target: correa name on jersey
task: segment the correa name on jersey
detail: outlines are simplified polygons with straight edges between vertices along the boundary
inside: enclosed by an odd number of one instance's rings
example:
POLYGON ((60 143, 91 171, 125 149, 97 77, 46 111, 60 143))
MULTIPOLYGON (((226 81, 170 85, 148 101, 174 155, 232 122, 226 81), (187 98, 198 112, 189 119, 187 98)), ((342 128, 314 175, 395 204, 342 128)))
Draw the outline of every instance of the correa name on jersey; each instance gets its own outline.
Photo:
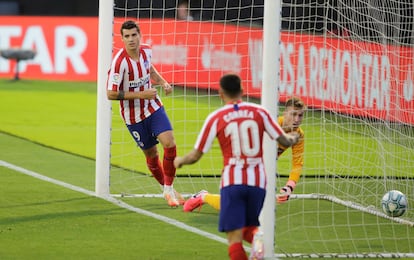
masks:
POLYGON ((253 119, 254 117, 254 115, 252 111, 244 110, 235 110, 237 111, 232 111, 223 116, 223 120, 226 122, 230 122, 232 120, 239 118, 249 118, 253 119))

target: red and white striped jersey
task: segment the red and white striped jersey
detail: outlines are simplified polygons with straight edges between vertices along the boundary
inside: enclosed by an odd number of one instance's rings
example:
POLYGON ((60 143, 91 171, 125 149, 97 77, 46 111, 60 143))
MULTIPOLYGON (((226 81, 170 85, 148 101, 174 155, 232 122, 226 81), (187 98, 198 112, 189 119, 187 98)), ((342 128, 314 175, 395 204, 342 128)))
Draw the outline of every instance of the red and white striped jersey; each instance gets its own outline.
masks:
POLYGON ((215 138, 217 137, 223 154, 224 161, 224 166, 221 179, 221 187, 233 185, 242 185, 255 186, 265 188, 266 184, 266 176, 262 157, 263 155, 263 136, 265 131, 274 140, 284 133, 282 129, 265 108, 253 103, 239 101, 238 103, 232 104, 227 104, 221 108, 213 112, 208 116, 196 141, 195 148, 205 154, 211 147, 215 138))
MULTIPOLYGON (((108 74, 107 89, 115 91, 134 92, 142 91, 151 88, 151 83, 150 74, 152 51, 148 45, 140 45, 140 52, 139 61, 136 61, 131 58, 123 47, 114 57, 108 74)), ((139 122, 148 117, 163 105, 159 96, 157 94, 156 98, 151 100, 147 99, 120 100, 120 114, 127 125, 131 125, 139 122)))

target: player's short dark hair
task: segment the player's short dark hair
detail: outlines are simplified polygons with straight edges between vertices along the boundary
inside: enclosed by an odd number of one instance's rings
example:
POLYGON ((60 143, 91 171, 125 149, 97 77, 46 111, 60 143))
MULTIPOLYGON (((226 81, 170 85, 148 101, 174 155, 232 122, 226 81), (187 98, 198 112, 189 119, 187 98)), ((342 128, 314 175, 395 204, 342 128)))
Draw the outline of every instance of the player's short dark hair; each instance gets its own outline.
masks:
POLYGON ((297 109, 305 109, 306 107, 306 106, 303 101, 303 100, 298 97, 292 97, 288 99, 285 104, 285 107, 293 107, 297 109))
POLYGON ((242 90, 241 79, 238 75, 234 74, 228 74, 221 77, 220 81, 220 85, 221 89, 225 92, 225 94, 232 98, 236 97, 242 93, 242 90))
POLYGON ((136 28, 139 34, 141 34, 140 28, 136 22, 131 20, 129 20, 125 21, 122 25, 120 31, 122 36, 123 34, 123 30, 125 29, 129 30, 130 29, 136 28))

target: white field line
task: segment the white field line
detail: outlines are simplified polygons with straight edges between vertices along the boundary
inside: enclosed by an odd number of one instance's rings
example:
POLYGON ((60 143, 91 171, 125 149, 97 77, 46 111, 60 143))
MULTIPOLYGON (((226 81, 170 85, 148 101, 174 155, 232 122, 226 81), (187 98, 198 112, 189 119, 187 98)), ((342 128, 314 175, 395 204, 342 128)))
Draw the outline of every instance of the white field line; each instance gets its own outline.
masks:
MULTIPOLYGON (((125 209, 150 217, 175 226, 182 229, 216 241, 227 245, 227 240, 221 237, 198 229, 176 220, 138 208, 132 206, 120 200, 118 200, 111 196, 101 197, 96 196, 95 192, 51 178, 4 161, 0 160, 0 166, 2 166, 38 179, 45 181, 91 196, 103 199, 125 209)), ((397 253, 383 254, 376 254, 376 253, 360 255, 356 254, 351 255, 347 254, 342 255, 333 253, 329 254, 316 254, 312 255, 304 254, 308 258, 373 258, 377 258, 379 255, 382 258, 399 258, 403 257, 414 258, 414 253, 402 254, 397 253)), ((305 195, 301 194, 299 195, 293 195, 292 198, 300 198, 327 199, 318 194, 305 195)), ((277 259, 279 258, 305 256, 302 254, 276 254, 273 256, 277 259)), ((246 251, 250 251, 250 247, 245 247, 246 251)), ((328 197, 328 200, 335 201, 328 197)), ((339 204, 347 205, 342 203, 341 203, 339 204)))
POLYGON ((118 206, 137 213, 143 215, 159 220, 168 224, 173 225, 179 228, 202 236, 222 243, 227 244, 227 239, 221 237, 204 231, 193 227, 179 221, 138 208, 132 206, 120 200, 116 199, 111 196, 104 197, 100 197, 96 196, 95 192, 64 182, 51 178, 29 170, 4 161, 0 160, 0 166, 2 166, 35 178, 67 188, 87 195, 103 199, 114 204, 118 206))

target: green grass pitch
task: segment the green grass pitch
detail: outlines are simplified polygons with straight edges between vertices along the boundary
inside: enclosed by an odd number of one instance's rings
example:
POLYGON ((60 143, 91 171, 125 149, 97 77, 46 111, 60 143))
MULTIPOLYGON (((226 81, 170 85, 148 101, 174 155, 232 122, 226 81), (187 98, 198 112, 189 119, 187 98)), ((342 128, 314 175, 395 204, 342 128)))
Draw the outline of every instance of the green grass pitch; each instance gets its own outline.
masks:
MULTIPOLYGON (((29 177, 0 166, 0 259, 227 259, 227 245, 178 228, 158 220, 119 208, 108 202, 29 177)), ((0 80, 0 97, 0 159, 52 178, 93 191, 95 183, 94 171, 96 111, 96 83, 49 82, 24 80, 18 81, 0 80)), ((288 252, 349 252, 357 247, 359 251, 384 250, 391 252, 406 252, 413 248, 414 233, 412 228, 354 210, 346 210, 342 207, 325 201, 310 200, 305 203, 295 200, 278 208, 276 226, 276 250, 282 249, 288 252), (290 214, 298 215, 316 211, 322 212, 317 219, 308 213, 305 223, 297 223, 303 218, 293 218, 290 214), (323 220, 335 219, 334 225, 323 225, 323 220), (347 226, 353 223, 365 223, 351 228, 347 226), (400 239, 394 234, 402 234, 400 239), (354 240, 349 239, 351 232, 354 240), (315 231, 318 222, 320 227, 315 231), (343 242, 337 243, 340 238, 343 242), (310 227, 298 229, 303 226, 310 227)), ((222 105, 216 96, 203 95, 184 99, 182 90, 177 89, 174 98, 162 98, 168 112, 173 120, 179 152, 184 153, 191 149, 202 123, 187 121, 191 114, 197 113, 197 118, 202 118, 213 109, 222 105), (175 106, 190 108, 196 101, 199 107, 199 111, 168 109, 175 106), (190 129, 191 134, 181 134, 190 129)), ((167 208, 164 201, 156 198, 124 199, 132 205, 182 222, 199 229, 224 237, 217 229, 217 213, 205 205, 201 211, 188 214, 181 211, 167 208)), ((308 137, 316 138, 319 133, 319 118, 314 115, 305 119, 304 127, 308 137)), ((363 139, 359 133, 347 133, 338 129, 332 129, 335 135, 344 138, 359 139, 374 150, 379 148, 368 138, 363 139)), ((184 175, 204 167, 209 170, 211 162, 206 159, 198 166, 178 173, 184 175)), ((319 158, 305 161, 308 168, 316 168, 319 158)), ((289 161, 280 160, 279 169, 289 168, 289 161)), ((317 144, 311 144, 305 148, 311 150, 321 149, 317 144)), ((355 158, 356 165, 371 158, 355 158)), ((122 128, 122 122, 116 120, 112 123, 122 128)), ((390 159, 389 167, 400 162, 390 159)), ((414 177, 414 170, 406 173, 408 177, 414 177)), ((414 150, 406 149, 414 159, 414 150)), ((219 150, 210 151, 218 158, 219 150)), ((358 177, 359 172, 346 173, 358 177)), ((393 149, 391 145, 381 149, 393 149)), ((118 112, 114 102, 114 113, 118 112)), ((131 144, 131 149, 138 149, 131 144)), ((379 173, 372 172, 373 177, 379 173)))

